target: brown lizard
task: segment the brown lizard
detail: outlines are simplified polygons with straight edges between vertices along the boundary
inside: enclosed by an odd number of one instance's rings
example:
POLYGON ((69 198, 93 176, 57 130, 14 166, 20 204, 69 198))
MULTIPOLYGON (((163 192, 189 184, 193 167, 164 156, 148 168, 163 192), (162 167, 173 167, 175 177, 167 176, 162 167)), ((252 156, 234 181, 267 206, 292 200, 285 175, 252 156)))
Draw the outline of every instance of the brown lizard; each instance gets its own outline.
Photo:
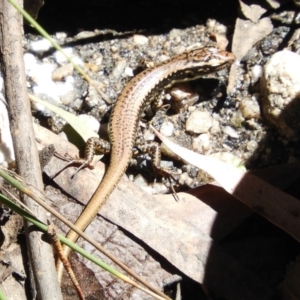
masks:
MULTIPOLYGON (((232 53, 212 47, 204 47, 191 50, 178 55, 151 68, 149 68, 140 73, 127 84, 121 93, 112 111, 109 123, 109 131, 110 143, 93 138, 88 141, 89 145, 97 148, 104 147, 104 152, 111 152, 110 164, 102 180, 88 204, 77 220, 75 226, 84 231, 95 217, 100 209, 112 192, 125 172, 132 156, 132 149, 134 145, 138 125, 142 111, 155 97, 164 88, 169 87, 178 82, 194 80, 208 74, 214 73, 231 65, 234 61, 235 57, 232 53)), ((91 147, 87 147, 86 156, 80 168, 89 164, 92 158, 94 151, 91 147)), ((71 230, 67 235, 67 238, 74 242, 78 239, 78 234, 71 230)), ((59 261, 57 269, 59 278, 61 282, 63 268, 59 261)), ((70 252, 70 248, 64 246, 63 254, 67 256, 70 252)))

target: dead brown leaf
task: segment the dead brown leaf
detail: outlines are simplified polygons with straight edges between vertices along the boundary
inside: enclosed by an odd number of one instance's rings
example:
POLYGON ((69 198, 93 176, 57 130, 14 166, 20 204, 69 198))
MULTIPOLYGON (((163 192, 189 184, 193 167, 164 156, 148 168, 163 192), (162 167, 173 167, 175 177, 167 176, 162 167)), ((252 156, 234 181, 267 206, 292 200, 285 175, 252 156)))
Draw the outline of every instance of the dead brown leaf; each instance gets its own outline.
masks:
MULTIPOLYGON (((245 20, 237 17, 233 39, 232 46, 232 52, 235 54, 238 64, 241 60, 256 43, 268 35, 272 31, 273 27, 270 18, 265 18, 261 19, 255 23, 249 20, 245 20)), ((227 91, 230 95, 234 88, 235 80, 237 73, 237 69, 238 65, 234 63, 231 67, 227 91)))
POLYGON ((241 9, 242 12, 245 17, 254 23, 258 22, 260 18, 266 11, 267 10, 260 5, 256 4, 252 4, 248 5, 243 1, 239 0, 240 5, 241 9))
POLYGON ((273 27, 270 19, 266 18, 260 19, 257 23, 253 23, 253 22, 249 20, 245 20, 238 18, 236 22, 234 35, 233 39, 232 50, 236 57, 239 62, 256 43, 268 35, 272 31, 273 27))
POLYGON ((292 236, 298 241, 300 241, 300 233, 298 229, 300 225, 300 207, 299 200, 285 193, 250 173, 246 173, 226 163, 211 157, 201 155, 175 144, 164 137, 153 128, 156 134, 173 152, 181 157, 188 162, 205 171, 210 175, 228 192, 258 213, 283 230, 292 236))

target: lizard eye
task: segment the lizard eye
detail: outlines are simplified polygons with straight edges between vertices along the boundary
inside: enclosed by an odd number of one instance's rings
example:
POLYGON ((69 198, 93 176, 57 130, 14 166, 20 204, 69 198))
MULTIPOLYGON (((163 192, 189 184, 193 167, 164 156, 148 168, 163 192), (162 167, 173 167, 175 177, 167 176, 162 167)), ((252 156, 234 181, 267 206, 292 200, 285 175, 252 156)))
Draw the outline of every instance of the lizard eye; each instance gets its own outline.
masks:
POLYGON ((185 76, 188 78, 194 78, 195 77, 195 73, 191 70, 187 70, 186 72, 185 70, 185 76))

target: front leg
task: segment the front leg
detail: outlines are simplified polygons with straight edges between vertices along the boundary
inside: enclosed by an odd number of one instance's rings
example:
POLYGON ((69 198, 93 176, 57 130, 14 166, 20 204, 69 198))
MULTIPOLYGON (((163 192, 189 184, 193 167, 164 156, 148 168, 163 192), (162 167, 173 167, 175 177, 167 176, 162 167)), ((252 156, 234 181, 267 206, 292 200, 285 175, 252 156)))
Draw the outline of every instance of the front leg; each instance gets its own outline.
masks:
POLYGON ((86 145, 84 158, 80 158, 76 157, 74 158, 63 156, 55 152, 55 156, 61 159, 68 161, 68 164, 66 165, 60 170, 55 174, 51 177, 53 178, 55 177, 61 172, 65 169, 74 164, 79 165, 78 169, 76 171, 72 176, 73 177, 82 169, 90 165, 93 159, 94 155, 96 151, 100 153, 101 154, 106 154, 110 153, 111 149, 111 146, 109 142, 105 140, 95 137, 93 137, 88 139, 86 145))

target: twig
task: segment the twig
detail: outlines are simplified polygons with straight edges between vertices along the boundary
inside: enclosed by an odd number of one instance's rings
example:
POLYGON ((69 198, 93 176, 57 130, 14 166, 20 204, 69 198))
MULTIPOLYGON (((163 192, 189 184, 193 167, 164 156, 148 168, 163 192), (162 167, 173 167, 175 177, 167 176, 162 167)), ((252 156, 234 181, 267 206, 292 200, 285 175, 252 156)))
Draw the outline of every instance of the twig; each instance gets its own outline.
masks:
MULTIPOLYGON (((28 182, 42 190, 43 186, 40 167, 32 125, 30 106, 27 94, 26 79, 24 69, 22 42, 22 18, 7 0, 0 0, 0 53, 1 51, 0 60, 1 68, 4 76, 5 88, 5 96, 8 103, 11 122, 11 129, 18 167, 18 171, 28 182)), ((24 228, 26 228, 28 249, 29 253, 31 270, 34 276, 35 289, 40 299, 62 299, 59 287, 57 281, 52 250, 49 244, 41 241, 41 234, 35 231, 31 231, 27 222, 24 228)), ((23 201, 41 220, 46 221, 46 215, 45 210, 36 205, 34 202, 27 197, 23 197, 23 201)), ((17 1, 22 4, 21 0, 17 1)), ((36 294, 31 297, 35 298, 36 294)))

